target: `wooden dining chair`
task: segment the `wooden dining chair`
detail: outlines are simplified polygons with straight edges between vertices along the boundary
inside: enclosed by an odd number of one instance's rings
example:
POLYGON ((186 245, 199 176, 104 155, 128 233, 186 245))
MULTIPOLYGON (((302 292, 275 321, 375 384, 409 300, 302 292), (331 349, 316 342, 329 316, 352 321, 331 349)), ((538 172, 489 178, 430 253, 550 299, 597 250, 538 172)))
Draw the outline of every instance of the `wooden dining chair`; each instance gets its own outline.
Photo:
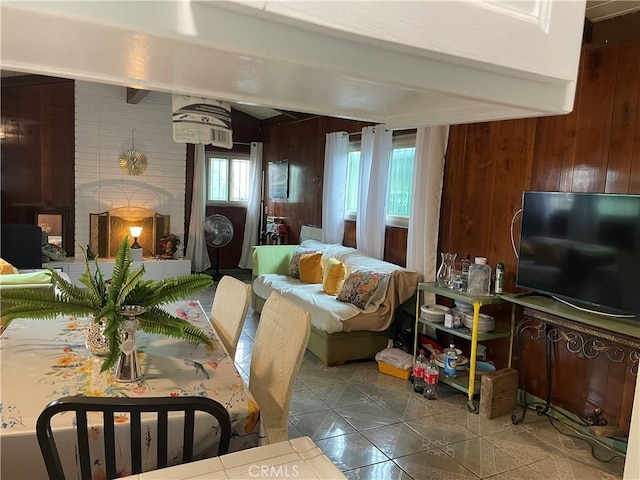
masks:
POLYGON ((243 282, 231 276, 223 276, 217 285, 210 317, 211 322, 232 360, 235 358, 235 352, 248 309, 250 299, 251 285, 243 282))
POLYGON ((269 443, 288 440, 288 415, 294 383, 310 336, 310 314, 276 292, 272 292, 266 301, 263 308, 256 334, 250 368, 249 389, 259 406, 264 429, 269 443))
MULTIPOLYGON (((124 413, 129 414, 131 454, 131 474, 137 474, 142 472, 142 451, 145 438, 142 434, 141 413, 152 412, 157 414, 157 469, 167 467, 168 453, 168 412, 184 412, 182 447, 182 463, 193 462, 195 412, 203 412, 217 419, 220 431, 217 455, 227 454, 231 437, 231 425, 229 415, 225 407, 215 400, 204 397, 148 397, 140 398, 67 396, 54 401, 47 405, 37 420, 36 431, 38 441, 50 479, 64 480, 65 476, 51 424, 52 417, 65 412, 74 412, 77 441, 77 456, 80 467, 81 479, 92 479, 89 437, 91 433, 87 418, 87 412, 102 412, 106 479, 117 478, 116 461, 116 448, 120 448, 115 435, 115 414, 124 413)), ((74 448, 74 444, 64 446, 74 448)))

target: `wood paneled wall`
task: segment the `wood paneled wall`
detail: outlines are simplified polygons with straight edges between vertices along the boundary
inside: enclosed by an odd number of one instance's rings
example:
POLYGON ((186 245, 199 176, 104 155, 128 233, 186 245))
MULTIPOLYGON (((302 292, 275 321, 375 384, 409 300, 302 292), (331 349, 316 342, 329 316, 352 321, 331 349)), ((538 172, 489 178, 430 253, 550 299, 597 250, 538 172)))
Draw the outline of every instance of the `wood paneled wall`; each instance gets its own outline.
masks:
POLYGON ((2 112, 1 116, 3 137, 1 143, 1 214, 3 223, 36 223, 33 214, 33 209, 49 204, 68 212, 64 235, 64 247, 71 256, 74 251, 75 207, 74 168, 75 146, 74 119, 74 81, 39 76, 35 84, 25 84, 18 80, 3 82, 1 100, 2 112))
MULTIPOLYGON (((513 292, 515 288, 516 258, 511 245, 511 220, 521 207, 522 193, 527 190, 621 193, 640 194, 640 120, 639 116, 640 72, 640 40, 587 51, 582 53, 574 111, 569 115, 451 126, 446 162, 439 237, 440 250, 487 257, 492 266, 499 262, 506 263, 505 289, 513 292)), ((513 225, 516 244, 519 236, 519 216, 513 225)))
POLYGON ((328 132, 345 131, 349 133, 360 132, 364 126, 371 125, 369 123, 326 117, 314 117, 300 122, 272 126, 266 129, 265 136, 263 172, 265 172, 265 192, 268 192, 268 163, 289 159, 289 197, 286 199, 270 200, 265 193, 266 215, 273 215, 287 218, 286 222, 289 227, 289 243, 298 243, 301 226, 306 225, 322 226, 322 197, 325 137, 328 132))
MULTIPOLYGON (((511 244, 511 221, 521 207, 522 192, 528 190, 580 192, 640 193, 640 40, 585 51, 581 56, 574 110, 569 115, 451 126, 446 160, 439 237, 439 250, 487 257, 493 269, 498 261, 506 264, 505 291, 514 291, 517 260, 511 244)), ((602 407, 610 424, 628 428, 628 417, 632 403, 628 375, 608 362, 599 361, 586 368, 583 360, 556 346, 556 379, 553 384, 554 402, 584 415, 591 414, 595 407, 602 407), (624 396, 607 396, 607 391, 625 392, 624 396), (590 377, 587 390, 582 375, 590 377)), ((546 397, 546 375, 541 366, 544 357, 543 342, 533 343, 525 347, 527 390, 542 398, 546 397)), ((506 366, 507 352, 503 345, 493 342, 489 345, 489 354, 498 366, 506 366)), ((510 309, 498 306, 492 311, 501 323, 508 323, 510 309)), ((520 224, 518 215, 514 223, 513 234, 517 248, 520 224)))

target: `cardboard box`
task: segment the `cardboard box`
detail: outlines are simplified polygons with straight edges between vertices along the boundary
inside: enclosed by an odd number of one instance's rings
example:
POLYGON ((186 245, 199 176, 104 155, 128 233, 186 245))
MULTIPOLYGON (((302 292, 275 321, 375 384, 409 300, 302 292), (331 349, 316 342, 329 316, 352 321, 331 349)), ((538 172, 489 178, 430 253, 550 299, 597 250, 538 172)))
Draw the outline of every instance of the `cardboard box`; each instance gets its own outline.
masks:
POLYGON ((517 404, 518 383, 519 383, 518 371, 511 368, 508 368, 484 374, 481 380, 480 401, 479 414, 484 417, 490 419, 498 417, 512 412, 515 408, 517 404))
POLYGON ((380 372, 400 378, 407 381, 410 377, 411 370, 403 370, 401 369, 381 361, 378 361, 379 370, 380 372))

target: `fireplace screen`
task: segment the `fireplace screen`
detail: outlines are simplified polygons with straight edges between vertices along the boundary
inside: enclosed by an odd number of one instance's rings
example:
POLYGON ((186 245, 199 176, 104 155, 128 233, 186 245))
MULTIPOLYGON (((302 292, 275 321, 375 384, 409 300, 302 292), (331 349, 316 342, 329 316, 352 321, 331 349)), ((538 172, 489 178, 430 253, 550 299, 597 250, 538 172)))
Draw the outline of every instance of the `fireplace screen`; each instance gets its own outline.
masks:
POLYGON ((130 235, 129 227, 142 227, 142 232, 138 241, 143 250, 143 256, 152 257, 161 253, 160 239, 164 236, 169 234, 170 222, 170 216, 159 214, 151 210, 139 207, 121 207, 101 213, 90 214, 90 239, 89 248, 94 254, 98 254, 100 258, 113 258, 116 254, 121 241, 126 235, 130 235))

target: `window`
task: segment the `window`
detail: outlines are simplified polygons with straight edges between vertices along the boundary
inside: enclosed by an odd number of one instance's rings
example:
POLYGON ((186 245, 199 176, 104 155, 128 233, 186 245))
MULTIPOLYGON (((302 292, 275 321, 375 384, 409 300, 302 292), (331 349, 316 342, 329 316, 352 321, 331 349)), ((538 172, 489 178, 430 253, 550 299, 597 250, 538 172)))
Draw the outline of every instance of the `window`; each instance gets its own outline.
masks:
MULTIPOLYGON (((387 210, 387 224, 397 226, 407 226, 410 213, 412 185, 414 166, 416 134, 407 134, 399 136, 394 136, 393 140, 388 179, 387 210)), ((347 177, 345 217, 355 221, 357 210, 361 148, 359 140, 349 141, 349 152, 347 168, 347 177)))
POLYGON ((208 202, 237 202, 246 203, 249 198, 249 187, 250 163, 248 155, 238 154, 228 155, 217 153, 207 153, 207 163, 208 169, 207 182, 208 202))

